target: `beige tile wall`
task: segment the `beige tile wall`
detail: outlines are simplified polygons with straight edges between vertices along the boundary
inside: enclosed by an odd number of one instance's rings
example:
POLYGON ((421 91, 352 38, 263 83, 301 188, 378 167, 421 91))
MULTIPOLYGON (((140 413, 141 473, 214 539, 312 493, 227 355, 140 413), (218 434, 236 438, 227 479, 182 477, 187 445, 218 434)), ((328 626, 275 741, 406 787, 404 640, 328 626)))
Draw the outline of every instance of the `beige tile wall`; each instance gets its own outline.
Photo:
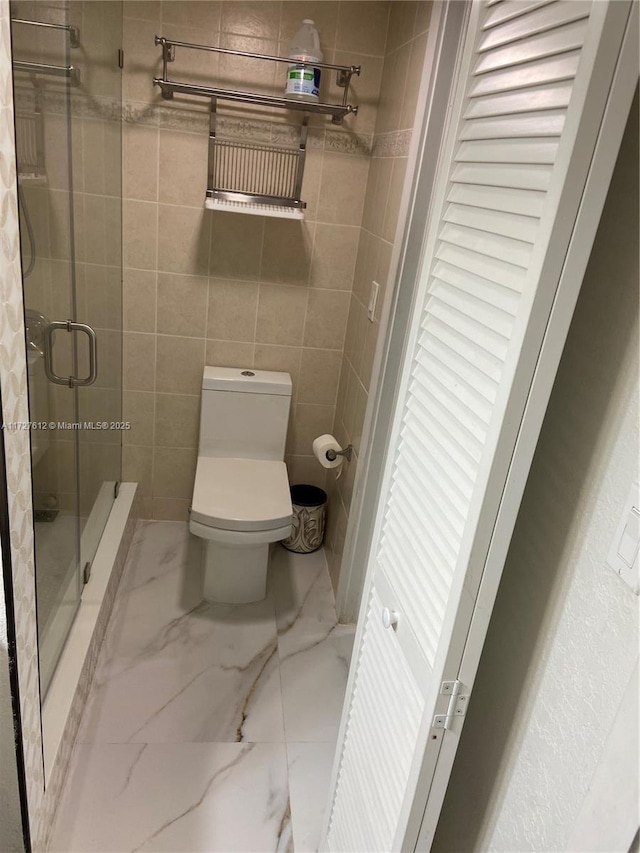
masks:
MULTIPOLYGON (((286 455, 291 481, 325 484, 325 472, 311 454, 312 438, 333 428, 370 163, 385 50, 390 3, 386 2, 242 2, 227 0, 220 2, 125 2, 125 107, 128 120, 124 129, 124 412, 134 429, 124 434, 123 478, 141 482, 144 514, 157 518, 184 519, 190 502, 196 457, 201 373, 205 364, 290 371, 294 392, 286 455), (267 53, 286 52, 288 41, 305 16, 316 20, 326 61, 362 63, 362 76, 353 84, 353 101, 361 105, 361 113, 337 130, 328 119, 313 119, 302 196, 309 206, 303 223, 204 210, 208 138, 206 104, 179 97, 164 103, 150 82, 161 54, 152 41, 156 33, 198 43, 218 44, 267 53)), ((182 52, 171 73, 190 79, 279 90, 284 79, 257 72, 255 62, 241 61, 239 72, 229 59, 182 52)), ((243 139, 296 139, 281 115, 234 110, 219 105, 220 115, 235 118, 226 128, 243 139)), ((331 81, 325 77, 325 98, 342 98, 331 81)))
POLYGON ((413 127, 424 59, 431 4, 427 2, 405 2, 399 0, 391 5, 380 98, 372 156, 370 164, 341 368, 333 431, 341 445, 353 444, 355 454, 338 481, 329 471, 327 485, 330 498, 326 539, 326 551, 333 584, 337 588, 360 450, 361 438, 375 352, 379 342, 380 321, 385 289, 396 275, 390 264, 407 164, 407 153, 413 127), (374 319, 369 321, 367 313, 372 281, 380 285, 374 319))

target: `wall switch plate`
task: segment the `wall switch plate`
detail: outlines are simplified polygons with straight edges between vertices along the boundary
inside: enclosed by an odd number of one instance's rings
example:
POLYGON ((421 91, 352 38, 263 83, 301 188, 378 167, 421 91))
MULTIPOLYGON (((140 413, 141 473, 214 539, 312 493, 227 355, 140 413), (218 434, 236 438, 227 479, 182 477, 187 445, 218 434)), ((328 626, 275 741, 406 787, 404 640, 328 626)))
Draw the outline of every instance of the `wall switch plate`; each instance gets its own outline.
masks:
POLYGON ((376 305, 378 296, 379 289, 379 285, 376 281, 372 281, 371 287, 370 296, 368 307, 368 317, 371 322, 374 322, 376 305))
POLYGON ((636 481, 632 485, 608 553, 607 560, 608 565, 632 588, 636 595, 640 595, 640 487, 636 481))

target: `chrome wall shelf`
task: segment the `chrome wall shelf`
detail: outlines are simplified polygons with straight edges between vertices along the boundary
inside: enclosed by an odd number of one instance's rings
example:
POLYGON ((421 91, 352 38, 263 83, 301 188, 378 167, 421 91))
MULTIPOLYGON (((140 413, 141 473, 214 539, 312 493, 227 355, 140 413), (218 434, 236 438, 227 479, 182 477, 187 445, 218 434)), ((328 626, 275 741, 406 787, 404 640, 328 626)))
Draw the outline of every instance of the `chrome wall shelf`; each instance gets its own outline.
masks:
POLYGON ((160 36, 155 36, 155 44, 162 47, 163 60, 162 77, 153 79, 154 84, 160 87, 164 99, 171 99, 177 93, 231 101, 310 113, 331 115, 333 123, 341 124, 344 116, 357 114, 358 107, 348 103, 349 86, 353 75, 360 76, 361 66, 345 66, 326 63, 296 63, 296 64, 337 71, 337 84, 344 89, 342 104, 331 104, 296 101, 283 97, 190 84, 169 79, 168 72, 168 64, 175 61, 175 48, 181 48, 204 51, 272 62, 291 64, 290 58, 253 53, 171 40, 160 36))
POLYGON ((162 77, 153 79, 154 84, 160 87, 164 99, 170 100, 177 93, 207 98, 211 101, 208 164, 208 176, 205 204, 206 208, 297 219, 301 219, 306 205, 301 199, 309 119, 311 114, 330 115, 334 124, 341 124, 346 115, 357 115, 358 107, 347 103, 351 78, 360 74, 361 66, 347 66, 316 62, 295 64, 335 71, 337 85, 344 89, 342 104, 298 101, 279 96, 194 84, 169 79, 168 65, 176 60, 176 48, 203 51, 290 65, 293 61, 289 58, 189 43, 156 36, 154 43, 162 48, 162 77), (216 135, 217 100, 291 110, 303 113, 298 148, 221 140, 216 135))

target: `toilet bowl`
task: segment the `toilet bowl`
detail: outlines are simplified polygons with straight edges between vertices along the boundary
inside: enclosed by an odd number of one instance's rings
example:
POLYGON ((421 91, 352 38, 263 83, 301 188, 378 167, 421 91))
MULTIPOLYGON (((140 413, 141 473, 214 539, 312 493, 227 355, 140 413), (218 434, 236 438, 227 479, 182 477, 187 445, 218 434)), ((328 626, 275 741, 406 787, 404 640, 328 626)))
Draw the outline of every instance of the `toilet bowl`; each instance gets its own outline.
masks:
POLYGON ((204 540, 204 599, 215 603, 242 604, 262 600, 266 594, 266 582, 270 544, 290 536, 292 511, 286 466, 283 460, 291 396, 291 380, 289 374, 264 371, 243 371, 239 369, 206 367, 203 378, 199 449, 189 527, 192 533, 204 540))

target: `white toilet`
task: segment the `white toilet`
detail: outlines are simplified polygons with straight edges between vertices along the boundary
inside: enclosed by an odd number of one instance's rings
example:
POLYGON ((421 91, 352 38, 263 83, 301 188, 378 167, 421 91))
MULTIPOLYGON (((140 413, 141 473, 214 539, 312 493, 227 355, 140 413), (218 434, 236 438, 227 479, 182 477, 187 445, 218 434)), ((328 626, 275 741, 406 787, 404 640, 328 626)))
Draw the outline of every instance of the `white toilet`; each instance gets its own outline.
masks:
POLYGON ((241 604, 262 600, 266 593, 266 579, 270 544, 290 536, 292 511, 286 466, 283 462, 292 390, 291 377, 286 373, 244 370, 233 368, 205 367, 203 376, 198 457, 189 527, 193 534, 204 539, 204 596, 207 602, 241 604))

